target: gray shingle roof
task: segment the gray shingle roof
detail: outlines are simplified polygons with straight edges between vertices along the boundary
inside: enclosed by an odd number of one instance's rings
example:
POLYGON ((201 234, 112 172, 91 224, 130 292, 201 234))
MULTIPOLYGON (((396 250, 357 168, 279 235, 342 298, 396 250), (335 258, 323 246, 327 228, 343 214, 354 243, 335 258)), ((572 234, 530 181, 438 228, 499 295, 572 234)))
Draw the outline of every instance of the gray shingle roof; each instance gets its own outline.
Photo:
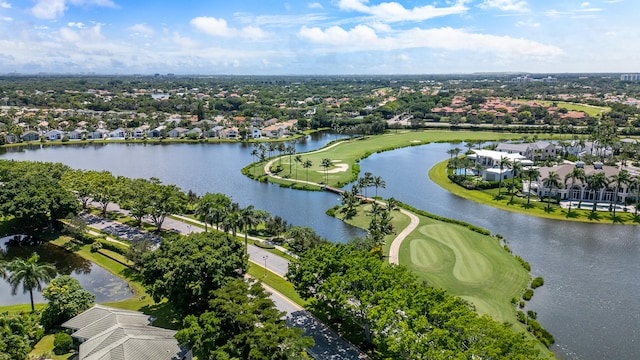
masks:
POLYGON ((174 336, 176 331, 159 328, 150 325, 154 318, 139 312, 116 309, 98 305, 91 308, 66 322, 61 326, 77 330, 71 336, 85 340, 80 346, 79 360, 143 360, 147 359, 172 360, 191 359, 191 351, 180 346, 174 336))

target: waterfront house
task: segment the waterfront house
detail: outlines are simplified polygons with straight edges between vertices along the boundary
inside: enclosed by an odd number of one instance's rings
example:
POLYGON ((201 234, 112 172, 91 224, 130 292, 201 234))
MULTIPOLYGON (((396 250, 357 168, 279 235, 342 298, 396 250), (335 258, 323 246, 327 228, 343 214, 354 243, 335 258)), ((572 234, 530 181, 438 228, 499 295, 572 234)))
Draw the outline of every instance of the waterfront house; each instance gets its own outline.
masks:
POLYGON ((63 131, 57 130, 54 129, 44 134, 44 138, 51 141, 60 140, 65 136, 65 133, 63 131))
POLYGON ((68 133, 68 138, 72 140, 80 140, 87 136, 87 131, 83 129, 76 129, 68 133))
POLYGON ((36 141, 40 140, 40 136, 37 132, 33 131, 26 131, 28 132, 24 132, 21 136, 22 141, 36 141))
POLYGON ((203 130, 197 127, 195 127, 183 134, 186 135, 184 136, 191 138, 201 138, 203 134, 203 130))
POLYGON ((497 151, 513 154, 518 154, 523 156, 527 159, 534 161, 538 161, 550 159, 555 159, 557 155, 557 146, 551 142, 545 141, 539 141, 532 143, 523 143, 519 144, 515 143, 502 143, 497 145, 496 150, 497 151))
POLYGON ((95 129, 97 130, 87 132, 87 139, 96 140, 101 140, 108 136, 108 131, 107 131, 103 129, 95 129))
POLYGON ((109 139, 125 139, 126 137, 126 130, 123 129, 123 128, 119 128, 113 131, 108 134, 109 139))
POLYGON ((475 163, 480 165, 484 168, 481 173, 483 180, 488 181, 499 181, 501 177, 502 180, 513 177, 513 171, 507 167, 500 168, 500 162, 504 159, 508 159, 510 163, 519 162, 524 166, 529 166, 534 164, 524 156, 517 153, 512 153, 490 150, 481 149, 479 150, 472 150, 473 154, 468 155, 467 157, 475 161, 475 163))
POLYGON ((18 136, 14 135, 16 134, 8 133, 4 133, 6 134, 3 134, 6 145, 7 144, 17 143, 18 141, 18 136))
POLYGON ((230 128, 224 129, 220 132, 220 136, 221 138, 230 139, 237 139, 239 134, 238 129, 237 127, 234 127, 230 128))
POLYGON ((168 132, 168 137, 171 138, 178 138, 184 135, 188 130, 188 129, 180 127, 176 127, 168 132))

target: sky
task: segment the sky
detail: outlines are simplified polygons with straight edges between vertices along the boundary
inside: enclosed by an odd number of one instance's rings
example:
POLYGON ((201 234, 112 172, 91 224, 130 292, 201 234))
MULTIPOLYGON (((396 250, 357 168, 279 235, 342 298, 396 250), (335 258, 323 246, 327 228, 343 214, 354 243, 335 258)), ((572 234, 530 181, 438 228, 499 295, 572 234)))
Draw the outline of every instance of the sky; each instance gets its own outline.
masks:
POLYGON ((378 74, 438 74, 492 72, 541 73, 640 72, 640 0, 434 0, 430 1, 414 0, 385 1, 371 0, 320 0, 304 1, 242 0, 0 0, 0 73, 189 74, 269 75, 378 74))

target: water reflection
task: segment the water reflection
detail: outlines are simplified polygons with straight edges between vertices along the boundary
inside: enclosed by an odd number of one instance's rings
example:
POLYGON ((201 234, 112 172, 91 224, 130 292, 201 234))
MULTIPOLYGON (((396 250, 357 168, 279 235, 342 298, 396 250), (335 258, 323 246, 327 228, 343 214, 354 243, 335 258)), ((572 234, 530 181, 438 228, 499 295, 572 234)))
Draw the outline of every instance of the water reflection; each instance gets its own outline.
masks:
MULTIPOLYGON (((13 236, 0 238, 0 253, 7 262, 17 258, 27 258, 34 252, 40 256, 40 262, 53 264, 56 268, 57 275, 70 275, 78 280, 84 289, 96 295, 96 303, 124 300, 131 297, 131 291, 125 281, 113 275, 104 269, 77 255, 60 247, 44 242, 32 241, 28 239, 24 241, 16 241, 13 236)), ((22 294, 22 286, 20 286, 16 295, 12 297, 9 284, 5 280, 0 280, 0 305, 24 304, 29 302, 29 294, 22 294)), ((40 292, 34 291, 34 301, 38 303, 45 302, 40 292)))

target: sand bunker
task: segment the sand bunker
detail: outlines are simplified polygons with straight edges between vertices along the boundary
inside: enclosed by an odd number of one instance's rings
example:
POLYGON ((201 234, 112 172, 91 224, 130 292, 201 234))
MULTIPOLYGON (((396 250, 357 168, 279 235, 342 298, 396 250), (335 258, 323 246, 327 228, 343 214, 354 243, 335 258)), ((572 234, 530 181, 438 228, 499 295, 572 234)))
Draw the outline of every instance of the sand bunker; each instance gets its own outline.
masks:
MULTIPOLYGON (((342 164, 334 164, 335 168, 328 170, 327 169, 327 173, 336 173, 343 172, 347 171, 349 167, 347 164, 342 164)), ((320 173, 324 173, 324 170, 320 170, 322 171, 317 171, 320 173)))

